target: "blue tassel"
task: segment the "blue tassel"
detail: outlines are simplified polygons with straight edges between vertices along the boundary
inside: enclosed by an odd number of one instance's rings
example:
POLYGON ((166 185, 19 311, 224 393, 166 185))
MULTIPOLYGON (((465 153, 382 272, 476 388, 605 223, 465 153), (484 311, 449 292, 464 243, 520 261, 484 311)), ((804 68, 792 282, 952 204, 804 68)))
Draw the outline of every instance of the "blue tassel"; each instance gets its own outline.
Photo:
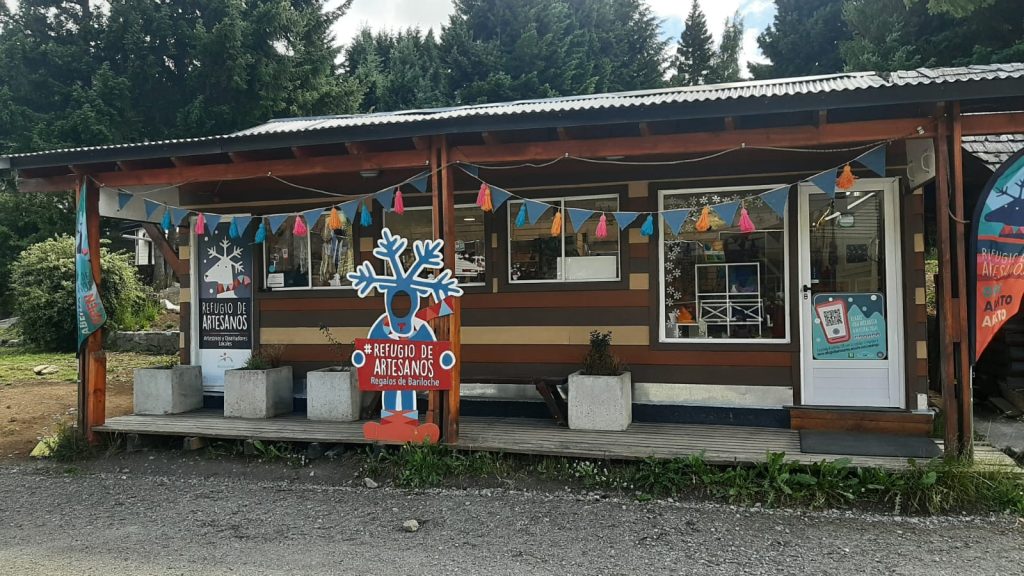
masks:
POLYGON ((162 227, 166 232, 170 230, 171 226, 171 214, 169 208, 165 210, 162 221, 162 227))
POLYGON ((254 243, 260 244, 264 242, 266 238, 266 230, 265 221, 261 218, 259 226, 255 235, 254 243))
POLYGON ((641 234, 645 237, 651 237, 654 232, 654 226, 653 215, 649 214, 641 228, 641 234))
POLYGON ((363 204, 362 207, 360 224, 364 227, 372 226, 372 217, 370 213, 365 204, 363 204))
POLYGON ((527 216, 526 205, 522 204, 515 221, 515 228, 521 228, 525 225, 527 216))
POLYGON ((230 225, 229 234, 229 238, 236 239, 240 237, 240 234, 238 229, 236 220, 233 218, 230 225))

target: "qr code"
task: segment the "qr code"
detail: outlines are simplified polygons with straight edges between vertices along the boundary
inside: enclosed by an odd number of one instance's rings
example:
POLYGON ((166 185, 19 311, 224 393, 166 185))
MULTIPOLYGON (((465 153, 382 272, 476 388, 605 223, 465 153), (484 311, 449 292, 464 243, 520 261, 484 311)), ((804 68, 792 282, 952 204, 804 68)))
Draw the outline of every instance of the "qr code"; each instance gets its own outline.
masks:
POLYGON ((822 311, 822 316, 825 327, 831 327, 841 325, 843 324, 842 313, 838 309, 828 309, 822 311))

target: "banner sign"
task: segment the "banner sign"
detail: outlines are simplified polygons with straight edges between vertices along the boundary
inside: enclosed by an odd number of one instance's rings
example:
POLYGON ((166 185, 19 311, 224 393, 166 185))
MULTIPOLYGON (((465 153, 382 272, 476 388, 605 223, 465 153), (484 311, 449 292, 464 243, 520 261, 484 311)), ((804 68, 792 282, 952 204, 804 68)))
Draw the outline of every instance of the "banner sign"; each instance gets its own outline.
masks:
POLYGON ((449 342, 438 342, 428 320, 452 314, 452 299, 463 293, 450 269, 443 269, 443 240, 416 240, 412 246, 412 259, 402 259, 409 241, 384 227, 372 255, 386 263, 389 274, 379 274, 370 262, 364 262, 347 276, 359 297, 365 298, 375 291, 383 294, 385 312, 376 320, 365 339, 355 339, 351 361, 356 368, 360 390, 382 392, 381 421, 364 423, 364 438, 376 441, 437 443, 441 430, 433 423, 419 424, 416 390, 447 390, 451 388, 456 357, 449 342), (433 298, 433 306, 422 307, 424 298, 433 298), (394 304, 398 298, 402 305, 394 304))
POLYGON ((78 202, 76 224, 76 250, 75 254, 77 323, 78 349, 81 350, 83 344, 88 337, 105 323, 107 316, 94 279, 91 262, 90 243, 86 212, 88 188, 83 181, 78 202))
POLYGON ((195 257, 199 259, 199 296, 197 300, 199 328, 199 356, 203 371, 203 381, 206 388, 216 390, 223 387, 224 371, 241 367, 251 355, 253 322, 251 269, 253 260, 252 245, 247 237, 230 238, 230 223, 222 222, 215 226, 208 226, 204 234, 198 237, 198 249, 195 257))
POLYGON ((1024 294, 1024 151, 1020 151, 1005 162, 992 177, 980 194, 975 214, 971 221, 972 258, 967 260, 974 269, 975 289, 970 301, 971 335, 973 360, 977 360, 1003 324, 1018 312, 1021 298, 1024 294))
POLYGON ((813 303, 814 315, 812 326, 813 356, 815 360, 884 360, 887 356, 887 328, 885 314, 884 296, 879 293, 823 293, 815 295, 813 303))

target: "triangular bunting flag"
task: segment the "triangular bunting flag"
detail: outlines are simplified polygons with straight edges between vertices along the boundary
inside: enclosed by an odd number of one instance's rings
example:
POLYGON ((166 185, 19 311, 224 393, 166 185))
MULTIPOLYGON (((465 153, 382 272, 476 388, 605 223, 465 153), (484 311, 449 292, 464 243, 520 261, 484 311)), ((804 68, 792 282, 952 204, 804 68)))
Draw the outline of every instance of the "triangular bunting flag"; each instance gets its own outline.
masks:
POLYGON ((147 219, 151 219, 158 208, 163 205, 159 203, 148 199, 144 199, 144 203, 146 216, 147 219))
POLYGON ((128 203, 134 198, 134 194, 118 191, 118 209, 119 211, 123 210, 128 203))
POLYGON ((490 186, 491 193, 493 210, 497 210, 501 206, 511 197, 511 194, 505 190, 494 186, 490 186))
POLYGON ((533 200, 525 200, 528 219, 531 224, 535 224, 546 211, 551 208, 551 205, 533 200))
POLYGON ((206 221, 206 230, 208 234, 213 234, 218 226, 222 219, 222 215, 216 214, 204 213, 204 217, 206 221))
POLYGON ((428 174, 424 174, 421 176, 419 176, 408 182, 415 188, 415 189, 422 193, 426 191, 428 183, 428 174))
POLYGON ((760 197, 780 218, 784 217, 788 201, 788 197, 790 186, 783 186, 761 194, 760 197))
POLYGON ((390 187, 373 194, 378 203, 382 206, 385 211, 392 211, 395 191, 395 187, 390 187))
POLYGON ((873 172, 880 177, 884 177, 886 172, 886 145, 880 145, 855 158, 856 161, 873 172))
POLYGON ((837 169, 833 168, 815 175, 807 180, 819 188, 830 198, 835 198, 836 180, 837 169))
POLYGON ((321 207, 302 212, 301 214, 308 228, 311 229, 314 227, 317 221, 326 209, 325 207, 321 207))
POLYGON ((440 308, 439 312, 438 317, 443 317, 451 315, 453 312, 446 300, 442 300, 440 304, 440 308))
POLYGON ((254 218, 250 215, 240 215, 232 217, 234 222, 235 222, 237 229, 239 237, 241 237, 245 235, 248 227, 254 218))
POLYGON ((345 216, 346 221, 353 224, 355 221, 357 211, 359 207, 359 200, 352 200, 344 203, 339 206, 340 209, 345 216))
POLYGON ((679 234, 679 233, 691 210, 689 209, 678 209, 674 210, 668 210, 661 213, 662 217, 667 227, 675 234, 679 234))
POLYGON ((624 230, 638 218, 639 212, 622 211, 620 212, 613 212, 615 220, 621 230, 624 230))
POLYGON ((289 216, 288 214, 274 214, 266 217, 270 228, 271 232, 276 234, 289 216))
POLYGON ((462 170, 471 175, 475 177, 479 177, 479 168, 473 165, 461 163, 457 164, 462 170))
POLYGON ((731 227, 737 211, 739 207, 739 201, 734 201, 728 203, 710 206, 725 223, 726 227, 731 227))
POLYGON ((189 214, 189 210, 182 208, 172 207, 171 209, 170 207, 172 223, 176 226, 181 226, 182 222, 187 216, 189 214))
POLYGON ((595 211, 577 208, 566 208, 574 232, 578 232, 588 219, 595 214, 595 211))

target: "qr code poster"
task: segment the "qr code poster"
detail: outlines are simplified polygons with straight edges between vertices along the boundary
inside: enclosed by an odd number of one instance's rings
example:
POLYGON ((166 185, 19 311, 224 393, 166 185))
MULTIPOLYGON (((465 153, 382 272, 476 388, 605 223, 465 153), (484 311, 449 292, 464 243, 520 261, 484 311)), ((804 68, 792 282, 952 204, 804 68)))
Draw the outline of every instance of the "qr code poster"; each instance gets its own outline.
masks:
POLYGON ((884 295, 877 293, 825 293, 815 295, 813 303, 813 324, 812 328, 813 356, 815 360, 884 360, 887 356, 886 326, 884 295))

